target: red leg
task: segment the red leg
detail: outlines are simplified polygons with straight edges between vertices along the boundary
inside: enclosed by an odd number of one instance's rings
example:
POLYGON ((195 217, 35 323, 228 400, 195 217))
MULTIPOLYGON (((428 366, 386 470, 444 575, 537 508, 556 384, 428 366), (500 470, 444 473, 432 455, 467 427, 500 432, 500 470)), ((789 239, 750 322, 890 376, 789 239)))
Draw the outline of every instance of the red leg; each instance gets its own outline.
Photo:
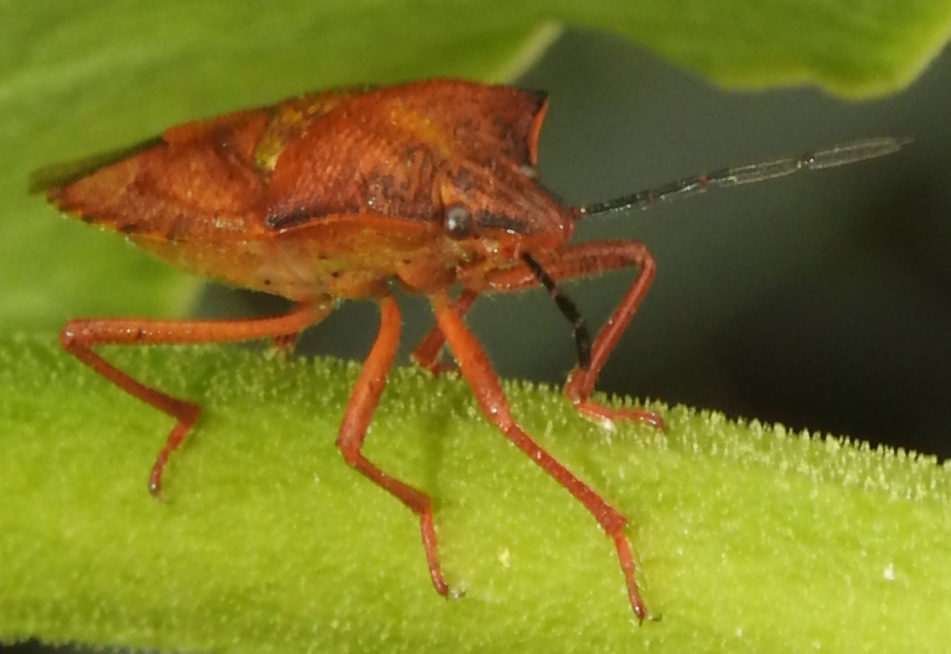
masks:
POLYGON ((292 353, 300 336, 300 332, 295 332, 293 333, 277 335, 272 338, 272 347, 283 353, 288 355, 292 353))
POLYGON ((348 464, 393 495, 420 516, 422 539, 432 582, 437 592, 446 596, 448 589, 439 568, 436 552, 436 537, 433 523, 430 499, 427 495, 383 472, 362 455, 361 449, 372 414, 378 402, 398 346, 400 326, 400 313, 395 300, 389 295, 380 301, 381 315, 380 329, 347 405, 336 442, 348 464))
MULTIPOLYGON (((438 358, 445 341, 444 337, 437 326, 434 326, 412 351, 411 357, 423 368, 437 375, 453 368, 453 366, 440 363, 438 358)), ((453 311, 458 315, 464 316, 478 296, 477 292, 466 289, 452 304, 453 311)))
POLYGON ((576 477, 536 443, 514 422, 500 385, 483 351, 474 337, 454 311, 446 293, 437 293, 430 297, 439 328, 451 349, 484 414, 518 447, 584 505, 614 542, 625 579, 631 605, 638 619, 643 620, 646 612, 634 579, 634 568, 629 545, 623 531, 626 522, 625 518, 582 481, 576 477))
MULTIPOLYGON (((615 310, 598 333, 592 346, 590 366, 584 370, 576 367, 566 383, 564 392, 582 414, 608 425, 615 419, 640 421, 664 429, 662 417, 654 412, 636 409, 611 409, 588 399, 600 371, 646 293, 655 273, 655 262, 644 245, 635 241, 614 242, 594 242, 568 247, 550 259, 539 261, 553 279, 560 280, 601 273, 626 267, 635 267, 638 271, 637 276, 615 310)), ((479 286, 479 290, 514 291, 534 286, 539 283, 525 264, 510 269, 489 274, 479 286)))
POLYGON ((177 423, 169 435, 153 466, 149 481, 149 490, 154 495, 160 495, 162 472, 171 452, 178 447, 199 416, 200 410, 196 404, 175 398, 143 384, 115 367, 93 351, 92 347, 109 344, 129 345, 201 343, 236 341, 278 337, 288 333, 295 333, 320 320, 330 312, 332 306, 328 304, 299 305, 285 315, 269 318, 227 321, 168 321, 137 319, 77 319, 68 321, 60 333, 60 341, 65 350, 125 391, 176 419, 177 423))

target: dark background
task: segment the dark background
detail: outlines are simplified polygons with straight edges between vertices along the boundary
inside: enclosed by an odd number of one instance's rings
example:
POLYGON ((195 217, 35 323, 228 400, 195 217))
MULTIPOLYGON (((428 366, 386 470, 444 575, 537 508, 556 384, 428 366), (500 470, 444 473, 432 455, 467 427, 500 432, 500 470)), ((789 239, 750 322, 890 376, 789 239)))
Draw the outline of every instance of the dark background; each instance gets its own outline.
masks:
MULTIPOLYGON (((753 93, 723 91, 619 40, 570 31, 519 84, 548 91, 552 98, 540 145, 540 180, 570 204, 587 203, 717 168, 794 154, 865 136, 912 136, 916 141, 897 155, 832 171, 799 175, 580 225, 576 242, 595 238, 638 239, 648 244, 659 265, 655 284, 600 378, 599 390, 721 410, 730 416, 755 418, 948 456, 951 452, 951 338, 951 110, 951 57, 945 52, 907 92, 891 97, 851 104, 808 88, 753 93)), ((481 299, 468 318, 501 375, 559 384, 575 361, 570 330, 544 291, 481 299)), ((361 359, 371 344, 378 320, 372 303, 350 303, 304 336, 304 351, 361 359)), ((602 322, 634 275, 622 272, 565 286, 593 328, 602 322)), ((207 288, 195 315, 231 315, 280 309, 274 302, 218 287, 207 288)), ((402 297, 405 325, 403 358, 432 322, 423 300, 402 297)), ((43 651, 28 644, 2 652, 43 651)))

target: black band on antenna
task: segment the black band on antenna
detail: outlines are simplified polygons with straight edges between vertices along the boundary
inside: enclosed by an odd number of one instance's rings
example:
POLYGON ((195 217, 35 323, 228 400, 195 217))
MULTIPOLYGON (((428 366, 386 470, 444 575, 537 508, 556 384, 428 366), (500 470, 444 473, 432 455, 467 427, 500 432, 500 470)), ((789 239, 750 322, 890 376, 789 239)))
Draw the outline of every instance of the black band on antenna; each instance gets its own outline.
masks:
POLYGON ((555 282, 533 257, 523 251, 522 258, 534 275, 548 291, 561 312, 573 328, 579 366, 583 370, 588 370, 590 366, 591 352, 591 339, 584 320, 573 301, 568 296, 564 294, 555 282))

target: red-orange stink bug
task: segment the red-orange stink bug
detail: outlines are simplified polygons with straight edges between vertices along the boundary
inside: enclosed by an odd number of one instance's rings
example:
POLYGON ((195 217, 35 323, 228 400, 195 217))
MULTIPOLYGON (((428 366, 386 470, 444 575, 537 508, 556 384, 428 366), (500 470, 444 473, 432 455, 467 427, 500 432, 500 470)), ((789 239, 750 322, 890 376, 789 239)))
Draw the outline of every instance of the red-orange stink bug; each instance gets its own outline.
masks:
POLYGON ((599 371, 644 295, 655 272, 654 261, 643 244, 635 241, 607 241, 568 245, 575 222, 588 216, 618 212, 693 193, 862 160, 894 152, 902 143, 892 138, 870 139, 802 156, 713 172, 598 204, 574 208, 561 207, 536 181, 537 140, 547 102, 545 93, 461 81, 434 80, 380 88, 353 88, 302 95, 269 107, 248 110, 170 128, 162 136, 114 154, 38 172, 31 183, 57 207, 85 221, 119 231, 137 245, 178 266, 234 285, 281 295, 297 303, 293 311, 277 317, 218 321, 165 321, 134 319, 70 319, 59 334, 63 348, 123 389, 177 420, 151 471, 149 491, 159 494, 163 466, 198 418, 199 406, 143 385, 107 362, 92 350, 95 345, 197 343, 267 339, 287 347, 300 332, 328 315, 336 298, 373 298, 381 308, 380 328, 344 414, 337 441, 346 461, 418 514, 430 577, 440 595, 449 592, 438 562, 429 496, 386 474, 363 456, 360 449, 399 342, 400 314, 390 290, 393 285, 428 296, 437 324, 412 353, 420 365, 435 372, 440 349, 447 343, 487 419, 586 507, 614 542, 634 612, 640 620, 647 614, 637 589, 624 517, 532 440, 512 419, 503 392, 482 349, 461 319, 479 293, 515 291, 544 284, 574 328, 579 362, 565 385, 565 393, 580 412, 599 421, 638 420, 663 429, 662 418, 650 411, 607 408, 588 399, 599 371), (637 269, 637 277, 593 342, 574 304, 557 288, 557 281, 627 267, 637 269), (451 300, 448 288, 459 284, 462 293, 451 300))

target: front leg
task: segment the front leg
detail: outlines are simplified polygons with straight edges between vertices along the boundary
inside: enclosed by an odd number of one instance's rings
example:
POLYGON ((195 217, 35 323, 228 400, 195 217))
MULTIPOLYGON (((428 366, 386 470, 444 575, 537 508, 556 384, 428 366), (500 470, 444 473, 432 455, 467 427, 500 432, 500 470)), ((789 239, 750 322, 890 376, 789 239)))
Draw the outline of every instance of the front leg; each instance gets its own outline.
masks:
POLYGON ((572 473, 539 445, 514 421, 500 384, 484 352, 453 307, 445 292, 438 292, 429 297, 440 330, 459 364, 462 375, 468 383, 485 417, 499 429, 507 438, 572 495, 587 509, 614 543, 627 588, 630 603, 638 620, 643 621, 647 614, 635 581, 633 556, 624 530, 627 521, 620 513, 595 491, 572 473))
MULTIPOLYGON (((539 260, 545 272, 555 281, 602 273, 627 267, 637 268, 637 276, 611 315, 598 333, 591 348, 589 364, 585 367, 576 367, 569 376, 564 389, 565 394, 582 414, 603 424, 610 425, 616 420, 636 420, 663 430, 664 424, 661 416, 651 411, 639 409, 613 409, 591 400, 590 396, 599 373, 645 295, 655 273, 654 259, 642 243, 635 241, 608 241, 587 243, 569 247, 549 259, 539 260)), ((503 292, 518 291, 538 285, 539 281, 527 265, 521 264, 512 268, 488 274, 474 290, 503 292)))

